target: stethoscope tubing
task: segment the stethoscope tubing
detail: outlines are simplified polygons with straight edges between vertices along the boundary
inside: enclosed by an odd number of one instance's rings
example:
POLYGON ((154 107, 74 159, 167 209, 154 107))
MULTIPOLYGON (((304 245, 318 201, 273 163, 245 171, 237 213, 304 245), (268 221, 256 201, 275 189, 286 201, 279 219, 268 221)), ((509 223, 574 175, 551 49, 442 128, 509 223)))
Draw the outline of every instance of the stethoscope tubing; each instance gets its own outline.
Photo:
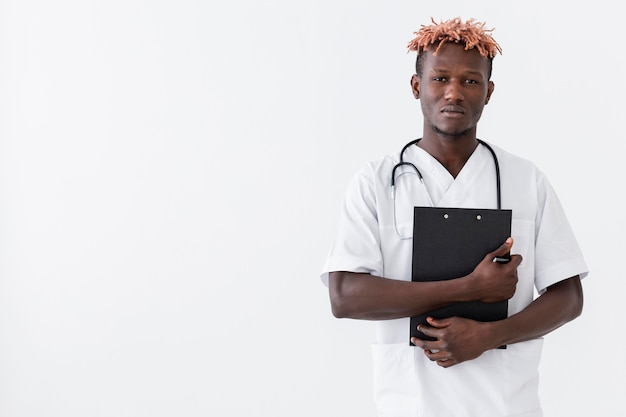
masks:
MULTIPOLYGON (((424 183, 423 177, 420 171, 412 162, 404 161, 403 156, 406 150, 410 147, 418 143, 422 138, 418 138, 407 143, 402 149, 400 153, 400 161, 392 168, 391 179, 392 198, 395 198, 395 188, 396 170, 402 166, 409 166, 413 168, 417 174, 421 182, 424 183)), ((494 161, 496 176, 497 209, 501 209, 501 190, 500 169, 498 159, 495 152, 492 147, 481 139, 477 139, 478 142, 489 150, 492 155, 494 161)))

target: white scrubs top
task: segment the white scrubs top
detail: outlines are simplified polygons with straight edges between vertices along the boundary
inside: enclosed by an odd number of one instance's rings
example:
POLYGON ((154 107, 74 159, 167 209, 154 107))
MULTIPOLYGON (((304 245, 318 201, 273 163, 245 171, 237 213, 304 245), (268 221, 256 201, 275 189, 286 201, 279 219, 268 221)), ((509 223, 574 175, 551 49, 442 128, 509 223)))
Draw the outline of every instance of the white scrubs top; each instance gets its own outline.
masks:
MULTIPOLYGON (((506 349, 491 349, 475 359, 444 369, 428 359, 421 349, 409 345, 409 318, 375 321, 377 330, 376 344, 372 345, 375 400, 380 416, 391 417, 417 416, 432 417, 541 417, 542 413, 538 397, 538 368, 542 346, 542 339, 508 345, 506 349)), ((502 190, 502 209, 512 209, 512 235, 514 242, 512 253, 523 255, 523 261, 519 267, 516 294, 509 301, 509 315, 519 312, 532 302, 536 292, 542 293, 548 286, 576 275, 587 276, 587 266, 558 198, 544 175, 530 162, 493 146, 499 160, 502 190)), ((405 281, 411 281, 412 239, 399 239, 394 227, 390 182, 392 168, 399 161, 397 154, 368 164, 355 176, 348 189, 340 215, 339 228, 321 275, 324 284, 328 286, 328 273, 332 271, 352 271, 405 281)), ((412 146, 404 152, 404 160, 413 163, 419 168, 434 205, 438 207, 497 208, 495 167, 492 155, 485 146, 479 145, 455 179, 436 159, 419 147, 412 146)), ((414 206, 430 206, 427 193, 412 168, 403 166, 396 174, 396 222, 399 234, 406 237, 412 235, 414 206)))

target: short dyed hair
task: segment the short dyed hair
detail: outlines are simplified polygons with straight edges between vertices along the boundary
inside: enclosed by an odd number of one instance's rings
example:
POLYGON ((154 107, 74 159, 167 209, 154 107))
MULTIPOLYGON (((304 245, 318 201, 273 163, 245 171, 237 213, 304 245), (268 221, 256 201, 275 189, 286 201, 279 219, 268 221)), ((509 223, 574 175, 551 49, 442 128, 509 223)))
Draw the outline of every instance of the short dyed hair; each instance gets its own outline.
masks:
POLYGON ((421 76, 423 63, 421 57, 423 51, 432 45, 436 46, 432 54, 435 56, 444 43, 456 43, 464 46, 466 50, 477 49, 480 54, 489 59, 489 68, 488 75, 491 76, 492 62, 497 53, 503 54, 501 48, 492 36, 491 33, 494 29, 485 29, 485 23, 470 19, 464 22, 458 17, 437 23, 432 17, 431 19, 432 25, 422 25, 420 29, 413 33, 417 36, 408 43, 408 50, 417 52, 416 64, 415 67, 417 76, 421 76))

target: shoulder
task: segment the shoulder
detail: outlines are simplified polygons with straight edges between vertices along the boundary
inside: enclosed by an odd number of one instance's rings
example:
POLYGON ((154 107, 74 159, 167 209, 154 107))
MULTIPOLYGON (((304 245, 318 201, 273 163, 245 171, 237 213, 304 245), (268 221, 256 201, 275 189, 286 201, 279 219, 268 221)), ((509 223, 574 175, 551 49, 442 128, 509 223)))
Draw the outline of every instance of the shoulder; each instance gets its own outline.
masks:
POLYGON ((501 165, 511 165, 515 167, 527 169, 532 170, 537 170, 536 165, 531 160, 526 158, 510 152, 500 147, 500 146, 488 143, 496 154, 501 165))
POLYGON ((399 162, 399 152, 394 153, 390 153, 374 159, 369 160, 363 163, 360 169, 354 175, 355 179, 364 180, 374 183, 389 181, 391 177, 391 173, 394 166, 399 162))
POLYGON ((549 180, 545 174, 534 162, 527 158, 514 154, 494 145, 491 145, 498 158, 502 185, 503 197, 510 204, 523 212, 525 208, 529 210, 529 216, 534 217, 533 210, 544 205, 547 200, 556 200, 550 196, 555 196, 555 192, 549 180))
POLYGON ((367 201, 372 205, 376 205, 376 201, 383 199, 385 195, 389 195, 391 184, 391 177, 393 168, 397 163, 397 158, 398 154, 388 154, 377 158, 363 162, 353 175, 349 182, 345 195, 348 201, 367 201))
POLYGON ((489 144, 496 154, 501 172, 503 176, 523 181, 533 180, 535 182, 542 182, 546 180, 544 174, 537 166, 534 162, 529 159, 510 152, 502 148, 497 145, 489 144))

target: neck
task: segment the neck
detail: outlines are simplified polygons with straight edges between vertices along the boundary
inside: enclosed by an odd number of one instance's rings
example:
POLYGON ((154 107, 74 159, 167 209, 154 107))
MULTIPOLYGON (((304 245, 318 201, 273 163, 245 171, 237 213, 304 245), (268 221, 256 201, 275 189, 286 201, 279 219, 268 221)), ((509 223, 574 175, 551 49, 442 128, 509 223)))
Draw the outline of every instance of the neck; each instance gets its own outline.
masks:
POLYGON ((425 150, 444 166, 455 179, 478 145, 478 140, 474 137, 428 137, 426 136, 416 144, 425 150))

